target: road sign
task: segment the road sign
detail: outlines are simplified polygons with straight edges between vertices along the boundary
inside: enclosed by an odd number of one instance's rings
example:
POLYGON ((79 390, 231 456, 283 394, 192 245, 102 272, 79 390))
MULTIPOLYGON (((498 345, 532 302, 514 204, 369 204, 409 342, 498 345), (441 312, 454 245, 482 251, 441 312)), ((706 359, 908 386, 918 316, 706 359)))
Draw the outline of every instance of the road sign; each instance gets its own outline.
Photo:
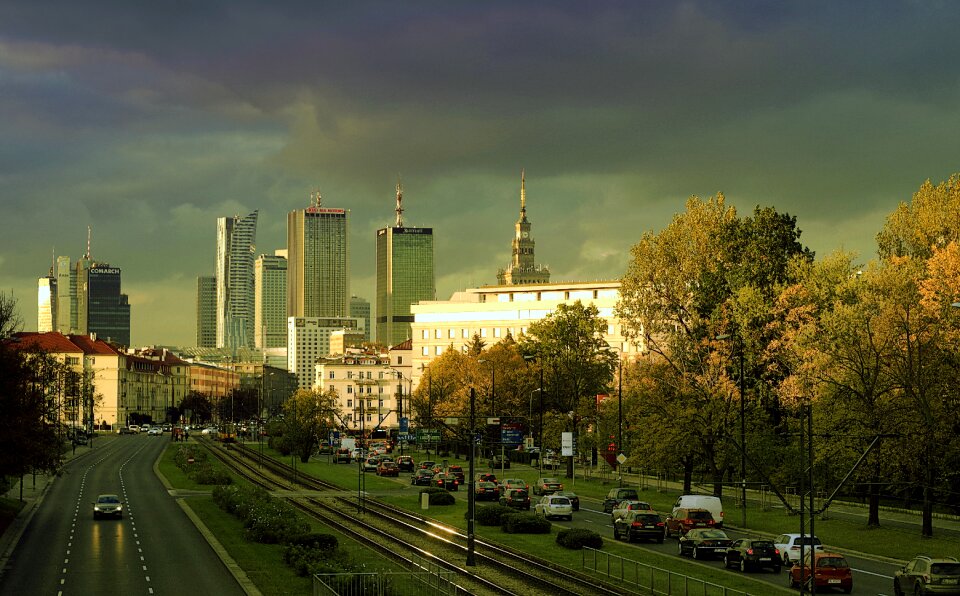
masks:
POLYGON ((627 459, 627 457, 622 453, 620 453, 617 457, 616 459, 619 464, 624 464, 627 459))
POLYGON ((522 425, 517 423, 505 424, 501 427, 501 442, 505 445, 520 445, 523 441, 523 436, 522 425))
POLYGON ((438 442, 440 439, 440 431, 437 429, 417 429, 417 442, 438 442))
POLYGON ((485 420, 487 421, 487 425, 493 426, 494 425, 499 425, 500 423, 500 418, 498 417, 489 417, 485 420))
POLYGON ((574 435, 572 432, 562 432, 561 437, 561 455, 565 457, 574 455, 574 450, 575 446, 574 435))
POLYGON ((399 424, 399 433, 409 433, 409 417, 401 417, 399 424))

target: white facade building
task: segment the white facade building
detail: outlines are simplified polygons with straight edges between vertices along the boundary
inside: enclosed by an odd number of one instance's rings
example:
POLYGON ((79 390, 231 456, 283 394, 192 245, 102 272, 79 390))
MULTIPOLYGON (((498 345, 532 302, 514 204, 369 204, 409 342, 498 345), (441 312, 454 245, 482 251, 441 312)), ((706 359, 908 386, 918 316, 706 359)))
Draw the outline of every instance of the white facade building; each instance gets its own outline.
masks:
POLYGON ((331 355, 331 336, 334 332, 344 330, 362 330, 362 320, 350 317, 287 317, 287 370, 297 375, 299 389, 310 389, 313 385, 315 373, 315 365, 320 357, 325 357, 331 355))
POLYGON ((397 397, 394 393, 396 374, 390 367, 390 357, 385 354, 380 355, 351 350, 346 355, 319 359, 315 367, 314 389, 324 392, 334 388, 338 397, 343 423, 348 429, 371 431, 377 429, 387 430, 398 426, 397 409, 397 397))

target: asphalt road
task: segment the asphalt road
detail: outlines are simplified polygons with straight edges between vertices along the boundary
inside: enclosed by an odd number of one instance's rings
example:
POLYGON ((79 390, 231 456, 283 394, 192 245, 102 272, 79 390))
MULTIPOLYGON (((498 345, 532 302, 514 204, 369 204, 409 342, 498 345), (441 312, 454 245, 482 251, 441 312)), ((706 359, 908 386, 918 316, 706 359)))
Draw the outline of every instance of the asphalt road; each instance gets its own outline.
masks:
POLYGON ((40 503, 0 579, 0 594, 22 595, 43 594, 57 595, 172 594, 192 593, 226 595, 244 593, 208 544, 154 474, 153 465, 161 451, 169 442, 169 436, 125 435, 98 441, 91 452, 68 463, 40 503), (101 493, 117 493, 124 504, 124 518, 93 520, 92 503, 101 493))

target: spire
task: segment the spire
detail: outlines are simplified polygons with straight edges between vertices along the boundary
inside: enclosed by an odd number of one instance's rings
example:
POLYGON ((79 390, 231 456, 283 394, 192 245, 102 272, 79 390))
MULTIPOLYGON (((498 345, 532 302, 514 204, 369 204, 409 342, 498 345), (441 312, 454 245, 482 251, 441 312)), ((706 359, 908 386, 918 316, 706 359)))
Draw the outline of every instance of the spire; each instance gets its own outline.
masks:
POLYGON ((310 193, 311 206, 318 208, 322 207, 322 198, 319 189, 316 189, 310 193))
POLYGON ((402 204, 402 186, 399 173, 396 188, 396 220, 395 227, 402 228, 403 226, 403 222, 402 215, 403 211, 402 204))
POLYGON ((525 169, 521 169, 521 212, 525 212, 525 204, 526 200, 525 187, 525 169))
POLYGON ((89 260, 91 257, 91 237, 92 235, 91 226, 88 225, 88 231, 87 244, 85 258, 89 260))

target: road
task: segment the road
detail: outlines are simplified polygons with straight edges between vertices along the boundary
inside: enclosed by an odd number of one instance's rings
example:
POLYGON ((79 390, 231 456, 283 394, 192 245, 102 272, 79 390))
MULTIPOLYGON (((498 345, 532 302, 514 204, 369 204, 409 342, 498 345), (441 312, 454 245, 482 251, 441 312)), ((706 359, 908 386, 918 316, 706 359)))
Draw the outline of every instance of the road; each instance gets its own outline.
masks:
POLYGON ((169 436, 125 435, 99 440, 91 452, 67 463, 61 477, 54 481, 36 511, 0 578, 0 594, 98 595, 103 594, 179 594, 187 592, 223 595, 244 594, 242 589, 154 473, 153 465, 160 453, 169 443, 169 436), (123 520, 92 519, 92 502, 102 493, 119 494, 124 506, 123 520))

